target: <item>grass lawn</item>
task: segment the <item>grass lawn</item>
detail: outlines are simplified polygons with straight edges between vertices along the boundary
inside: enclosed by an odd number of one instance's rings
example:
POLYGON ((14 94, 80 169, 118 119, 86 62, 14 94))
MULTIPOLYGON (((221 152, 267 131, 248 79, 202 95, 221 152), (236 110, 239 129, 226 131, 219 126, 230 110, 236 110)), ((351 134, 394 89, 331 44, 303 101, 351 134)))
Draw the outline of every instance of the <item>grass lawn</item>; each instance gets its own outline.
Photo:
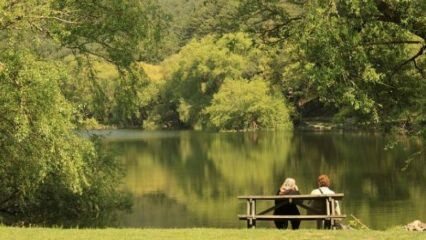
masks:
POLYGON ((288 231, 281 231, 273 229, 257 229, 253 230, 243 229, 211 229, 205 228, 183 229, 71 229, 49 228, 22 228, 0 227, 0 240, 51 240, 55 239, 62 240, 72 240, 81 239, 94 240, 129 239, 134 240, 139 239, 144 240, 151 239, 155 240, 172 239, 192 240, 193 239, 223 239, 227 240, 248 239, 263 239, 267 240, 280 239, 304 239, 308 240, 327 239, 335 239, 356 240, 372 239, 376 240, 383 239, 396 239, 400 240, 409 239, 426 239, 426 233, 422 232, 410 232, 400 229, 395 229, 384 231, 362 230, 330 231, 308 230, 288 231))

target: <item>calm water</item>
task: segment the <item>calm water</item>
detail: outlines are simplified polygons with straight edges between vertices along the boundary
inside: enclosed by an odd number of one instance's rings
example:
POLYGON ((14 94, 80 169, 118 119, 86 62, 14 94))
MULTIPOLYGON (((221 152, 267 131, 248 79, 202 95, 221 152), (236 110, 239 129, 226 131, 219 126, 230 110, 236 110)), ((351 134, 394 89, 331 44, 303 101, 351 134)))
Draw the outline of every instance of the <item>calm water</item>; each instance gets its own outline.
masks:
MULTIPOLYGON (((186 131, 168 132, 163 131, 151 132, 132 130, 115 130, 100 132, 105 135, 105 146, 114 150, 120 160, 124 162, 127 170, 124 187, 134 193, 134 208, 132 213, 120 216, 120 225, 128 227, 230 227, 245 228, 245 222, 237 220, 237 214, 245 212, 245 203, 236 199, 238 195, 259 194, 269 195, 275 193, 283 180, 287 177, 294 177, 302 193, 309 193, 315 186, 315 179, 321 173, 328 174, 332 181, 332 190, 345 193, 345 198, 341 204, 343 212, 349 216, 353 214, 369 227, 376 229, 383 229, 397 225, 402 225, 417 219, 426 220, 426 167, 424 155, 412 155, 417 151, 415 143, 405 142, 404 146, 396 147, 392 150, 384 151, 386 141, 381 135, 365 133, 266 132, 254 133, 217 133, 186 131), (408 159, 413 159, 406 171, 401 171, 408 159)), ((273 223, 263 222, 259 227, 273 227, 273 223)), ((302 221, 302 227, 313 227, 313 225, 302 221)))

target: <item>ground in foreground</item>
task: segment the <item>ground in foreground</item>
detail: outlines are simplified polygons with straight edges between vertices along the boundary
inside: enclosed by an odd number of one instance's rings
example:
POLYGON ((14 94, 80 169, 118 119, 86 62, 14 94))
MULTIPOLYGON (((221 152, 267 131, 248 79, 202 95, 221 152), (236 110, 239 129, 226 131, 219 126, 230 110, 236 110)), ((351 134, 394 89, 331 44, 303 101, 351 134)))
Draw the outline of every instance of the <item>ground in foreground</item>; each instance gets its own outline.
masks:
POLYGON ((267 240, 280 239, 304 239, 309 240, 328 239, 362 240, 367 239, 396 239, 400 240, 409 239, 425 239, 426 233, 422 232, 410 232, 406 231, 401 228, 384 231, 362 230, 330 231, 309 230, 287 231, 281 231, 273 229, 257 229, 253 230, 241 229, 209 229, 205 228, 185 229, 71 229, 49 228, 22 228, 0 227, 0 240, 54 240, 75 240, 79 239, 102 240, 118 239, 122 240, 147 240, 180 239, 184 240, 201 239, 222 239, 226 240, 255 239, 263 239, 267 240))

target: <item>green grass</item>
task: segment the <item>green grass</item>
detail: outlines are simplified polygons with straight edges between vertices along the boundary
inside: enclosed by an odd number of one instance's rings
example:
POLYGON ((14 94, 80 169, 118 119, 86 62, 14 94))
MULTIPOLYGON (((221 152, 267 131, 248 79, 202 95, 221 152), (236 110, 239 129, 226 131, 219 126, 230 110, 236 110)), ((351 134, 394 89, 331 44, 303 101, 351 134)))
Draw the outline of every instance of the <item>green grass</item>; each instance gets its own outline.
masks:
POLYGON ((332 231, 306 230, 290 231, 292 230, 282 231, 271 229, 255 229, 251 230, 245 229, 207 229, 203 228, 187 229, 71 229, 49 228, 22 228, 0 227, 0 239, 3 240, 60 240, 80 240, 84 239, 91 240, 101 240, 124 239, 134 240, 139 239, 143 240, 152 239, 152 240, 175 239, 189 240, 196 239, 223 239, 227 240, 248 239, 262 239, 266 240, 281 239, 304 239, 308 240, 329 239, 361 240, 368 239, 374 240, 387 239, 396 239, 400 240, 409 239, 425 239, 426 234, 421 232, 407 232, 401 228, 384 231, 360 230, 332 231))

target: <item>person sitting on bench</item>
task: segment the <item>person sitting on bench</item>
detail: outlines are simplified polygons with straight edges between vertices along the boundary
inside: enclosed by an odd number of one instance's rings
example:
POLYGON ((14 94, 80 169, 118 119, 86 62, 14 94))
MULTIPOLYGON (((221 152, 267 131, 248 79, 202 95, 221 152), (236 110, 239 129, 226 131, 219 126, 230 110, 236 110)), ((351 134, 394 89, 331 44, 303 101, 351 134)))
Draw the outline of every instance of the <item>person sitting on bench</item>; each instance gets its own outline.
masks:
MULTIPOLYGON (((330 184, 330 180, 328 176, 326 175, 320 175, 317 180, 318 188, 313 190, 310 195, 312 195, 335 194, 336 193, 329 188, 330 184)), ((311 202, 311 208, 315 209, 316 210, 312 213, 312 209, 310 214, 326 214, 326 208, 324 200, 315 200, 311 202)), ((331 221, 329 220, 318 220, 317 223, 317 229, 325 228, 326 229, 330 229, 331 227, 331 221)), ((337 215, 340 215, 340 209, 338 201, 335 201, 335 211, 337 215)))
MULTIPOLYGON (((288 199, 279 199, 275 201, 275 206, 274 215, 301 215, 295 203, 290 203, 288 199)), ((300 195, 296 182, 293 178, 287 178, 282 185, 276 195, 300 195)), ((288 220, 283 219, 279 219, 274 221, 277 228, 280 229, 288 229, 288 220)), ((292 229, 298 229, 301 221, 297 219, 293 219, 289 221, 291 222, 292 229)))

